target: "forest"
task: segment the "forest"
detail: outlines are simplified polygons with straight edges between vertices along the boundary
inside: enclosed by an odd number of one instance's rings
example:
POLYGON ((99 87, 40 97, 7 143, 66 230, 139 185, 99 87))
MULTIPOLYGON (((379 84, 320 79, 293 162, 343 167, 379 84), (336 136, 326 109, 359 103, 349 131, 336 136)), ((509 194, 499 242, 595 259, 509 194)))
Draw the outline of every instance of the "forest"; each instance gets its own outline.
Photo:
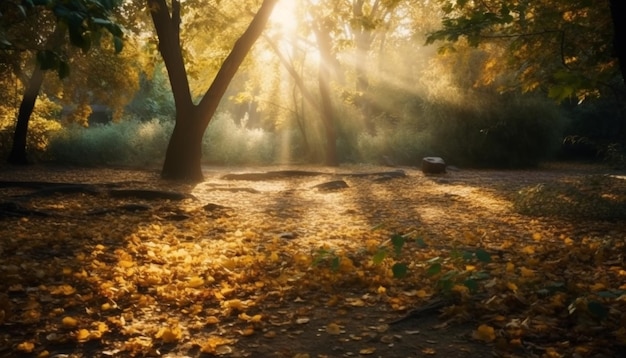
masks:
POLYGON ((626 4, 615 0, 238 0, 2 0, 0 6, 0 277, 0 357, 249 356, 253 357, 444 356, 620 357, 626 346, 626 66, 626 4), (443 158, 445 169, 433 174, 424 168, 425 157, 443 158))

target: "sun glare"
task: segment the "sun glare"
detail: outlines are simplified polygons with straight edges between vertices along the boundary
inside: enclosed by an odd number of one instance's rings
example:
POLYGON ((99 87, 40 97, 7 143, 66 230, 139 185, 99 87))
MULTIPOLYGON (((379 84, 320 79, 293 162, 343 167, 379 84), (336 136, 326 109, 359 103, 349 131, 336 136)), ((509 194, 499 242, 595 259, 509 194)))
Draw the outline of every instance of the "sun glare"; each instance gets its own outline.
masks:
POLYGON ((282 0, 276 5, 270 18, 270 22, 272 26, 272 30, 276 31, 282 34, 286 34, 293 33, 297 28, 298 22, 298 18, 296 12, 296 6, 299 2, 292 0, 282 0))

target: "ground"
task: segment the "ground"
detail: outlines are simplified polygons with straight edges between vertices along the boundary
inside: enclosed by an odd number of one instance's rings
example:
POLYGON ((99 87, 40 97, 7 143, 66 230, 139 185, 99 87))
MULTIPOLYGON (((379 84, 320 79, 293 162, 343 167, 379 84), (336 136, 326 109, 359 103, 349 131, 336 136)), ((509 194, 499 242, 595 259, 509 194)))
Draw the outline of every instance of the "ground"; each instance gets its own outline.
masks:
POLYGON ((528 171, 450 170, 446 174, 427 176, 416 168, 391 168, 364 166, 323 167, 205 168, 206 180, 196 185, 159 180, 157 170, 49 167, 0 168, 0 356, 109 357, 146 356, 187 357, 222 355, 230 357, 388 357, 567 356, 619 357, 626 348, 626 267, 624 263, 626 184, 623 173, 599 166, 558 164, 528 171))

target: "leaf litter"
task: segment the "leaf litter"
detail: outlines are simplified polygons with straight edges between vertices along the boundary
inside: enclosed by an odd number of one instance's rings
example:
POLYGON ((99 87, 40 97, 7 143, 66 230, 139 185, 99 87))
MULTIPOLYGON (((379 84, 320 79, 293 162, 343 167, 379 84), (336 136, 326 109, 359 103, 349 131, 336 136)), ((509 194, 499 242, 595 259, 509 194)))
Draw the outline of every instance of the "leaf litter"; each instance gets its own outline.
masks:
MULTIPOLYGON (((100 184, 118 181, 126 189, 178 191, 192 196, 180 201, 109 197, 73 192, 18 199, 21 206, 53 215, 2 218, 0 232, 0 356, 66 356, 195 356, 199 355, 305 357, 372 355, 417 357, 422 355, 471 356, 493 353, 504 356, 618 356, 626 345, 626 267, 624 263, 624 225, 618 221, 572 218, 569 210, 562 218, 554 208, 562 195, 553 195, 551 201, 540 200, 549 212, 515 212, 514 197, 530 192, 523 202, 527 208, 540 184, 556 189, 565 180, 569 199, 574 193, 570 186, 578 182, 585 196, 596 194, 618 209, 625 205, 623 183, 588 178, 588 173, 554 170, 517 172, 459 171, 443 176, 428 177, 406 168, 407 176, 382 182, 363 176, 340 177, 348 186, 321 193, 314 186, 337 180, 338 175, 325 170, 324 175, 281 177, 268 180, 226 180, 219 171, 208 173, 206 181, 195 186, 159 181, 155 173, 127 170, 97 169, 54 170, 33 168, 1 174, 11 179, 100 184), (146 210, 128 211, 108 210, 123 205, 139 205, 146 210)), ((24 194, 23 189, 2 187, 3 198, 11 199, 24 194)), ((352 167, 355 172, 375 171, 380 168, 352 167)))

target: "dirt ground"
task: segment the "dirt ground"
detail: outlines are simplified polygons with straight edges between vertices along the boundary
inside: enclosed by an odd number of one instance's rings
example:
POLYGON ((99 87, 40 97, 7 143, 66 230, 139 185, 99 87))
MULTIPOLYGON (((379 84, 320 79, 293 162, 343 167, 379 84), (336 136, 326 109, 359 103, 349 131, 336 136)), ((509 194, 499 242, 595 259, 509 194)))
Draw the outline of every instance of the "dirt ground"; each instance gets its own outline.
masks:
MULTIPOLYGON (((457 247, 481 247, 499 260, 490 265, 512 262, 510 251, 541 239, 550 242, 603 238, 625 239, 626 233, 624 222, 520 215, 512 208, 519 190, 547 183, 566 183, 597 175, 624 176, 601 166, 552 164, 536 170, 448 170, 447 174, 427 176, 417 169, 364 166, 322 167, 205 168, 205 181, 196 185, 161 181, 156 170, 50 167, 0 168, 0 201, 25 212, 0 218, 0 301, 0 357, 26 356, 53 357, 111 357, 142 356, 187 357, 221 355, 229 357, 421 357, 548 356, 564 342, 555 337, 529 335, 515 349, 498 347, 509 323, 523 321, 523 315, 500 317, 466 309, 455 315, 451 304, 396 322, 412 310, 437 301, 439 294, 433 281, 413 273, 423 269, 419 262, 446 256, 457 247), (380 265, 371 264, 372 256, 396 234, 428 244, 428 255, 414 247, 407 247, 400 257, 387 256, 380 265), (114 190, 150 190, 185 194, 183 200, 126 196, 114 197, 114 190), (84 188, 49 192, 13 182, 82 183, 84 188), (250 180, 226 179, 225 174, 261 173, 291 171, 289 176, 250 180), (410 265, 407 279, 393 278, 389 267, 400 260, 419 263, 410 265), (496 329, 493 340, 475 334, 487 315, 496 329), (347 186, 323 191, 315 185, 342 180, 347 186), (402 170, 406 176, 384 175, 402 170)), ((589 348, 593 357, 620 356, 616 350, 589 348)), ((623 275, 615 287, 626 284, 623 275)))

